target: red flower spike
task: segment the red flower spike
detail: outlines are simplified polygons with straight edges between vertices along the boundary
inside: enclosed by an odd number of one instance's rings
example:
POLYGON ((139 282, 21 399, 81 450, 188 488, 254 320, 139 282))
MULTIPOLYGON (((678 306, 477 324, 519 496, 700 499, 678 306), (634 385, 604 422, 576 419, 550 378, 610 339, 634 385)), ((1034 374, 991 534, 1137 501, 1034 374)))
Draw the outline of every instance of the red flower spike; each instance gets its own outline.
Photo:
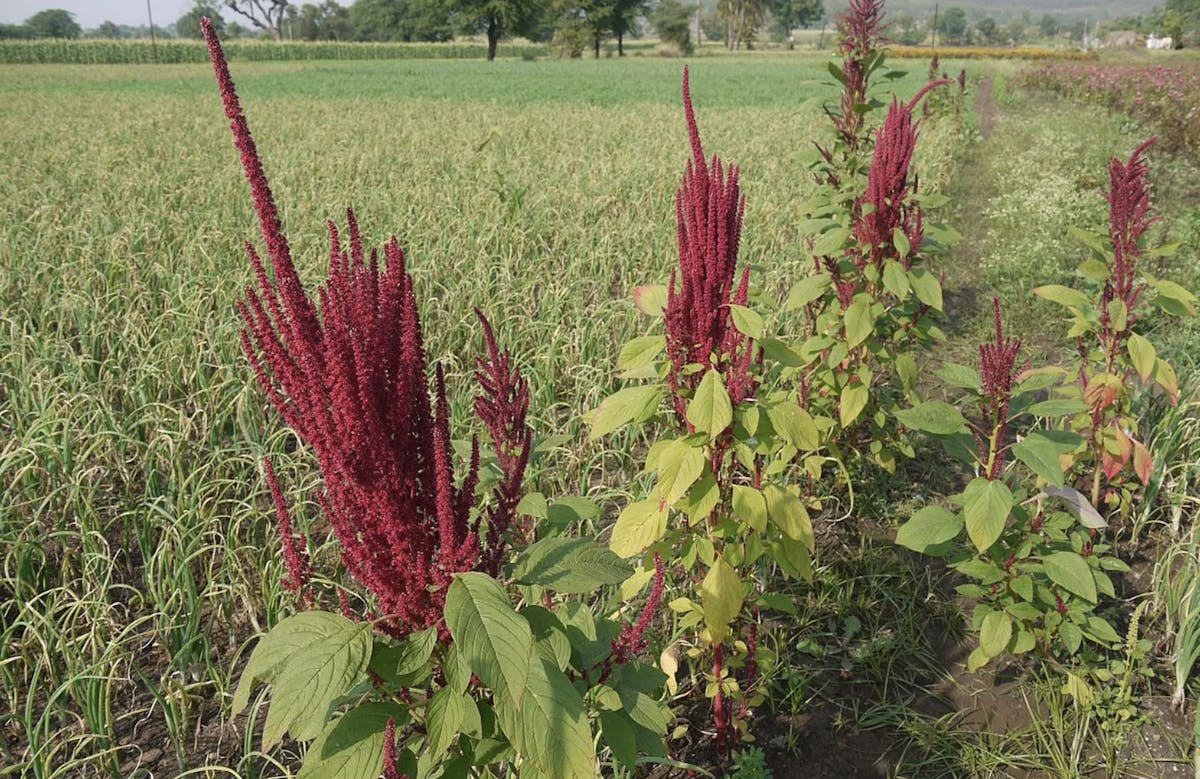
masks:
MULTIPOLYGON (((240 342, 271 403, 316 455, 325 487, 318 500, 341 545, 345 569, 374 596, 368 609, 380 630, 397 637, 435 625, 447 637, 442 618, 445 590, 456 573, 476 569, 496 574, 520 492, 530 448, 527 425, 528 389, 484 321, 488 358, 481 362, 481 399, 476 410, 493 435, 504 476, 497 489, 484 544, 472 515, 480 463, 477 445, 461 485, 455 481, 444 372, 438 367, 432 401, 417 305, 403 250, 394 237, 384 246, 382 263, 376 250, 367 257, 353 211, 347 211, 349 247, 331 222, 328 278, 317 289, 315 306, 295 271, 266 178, 216 36, 206 19, 202 24, 226 110, 253 196, 275 281, 254 249, 247 245, 256 280, 238 306, 245 325, 240 342)), ((268 463, 268 476, 280 518, 285 554, 293 586, 306 592, 308 577, 303 543, 296 546, 280 490, 268 463)), ((349 599, 341 597, 343 611, 349 612, 349 599)))
POLYGON ((672 364, 668 382, 676 393, 676 410, 683 419, 685 404, 677 390, 694 388, 704 374, 683 375, 684 366, 695 363, 722 372, 730 395, 735 404, 752 395, 755 387, 748 373, 756 352, 747 338, 733 327, 730 304, 745 305, 748 297, 748 269, 744 269, 736 288, 735 278, 745 201, 738 186, 739 168, 723 165, 718 156, 706 163, 691 100, 688 68, 683 73, 683 99, 692 154, 676 198, 677 236, 680 262, 670 281, 664 314, 668 355, 672 364))
POLYGON ((840 35, 838 50, 845 58, 842 67, 844 84, 838 115, 830 114, 837 132, 851 150, 856 150, 861 142, 865 118, 857 107, 867 103, 868 77, 868 64, 879 45, 884 42, 882 35, 887 26, 884 22, 884 0, 851 0, 847 12, 837 17, 837 24, 840 35))
MULTIPOLYGON (((996 428, 996 440, 1002 442, 1006 433, 1008 412, 1012 389, 1018 370, 1016 362, 1021 345, 1020 339, 1005 339, 1003 333, 1003 322, 998 296, 993 301, 996 338, 995 343, 987 343, 979 345, 980 367, 983 394, 996 428)), ((985 476, 991 480, 999 479, 1004 463, 1003 449, 999 448, 985 476)), ((981 459, 988 456, 986 442, 980 441, 981 459)))
POLYGON ((270 458, 264 458, 265 476, 275 505, 288 576, 284 583, 285 587, 295 595, 302 609, 312 605, 311 576, 310 561, 307 552, 307 537, 301 534, 298 544, 293 532, 289 511, 281 490, 270 458))
POLYGON ((1147 182, 1150 167, 1142 155, 1155 143, 1156 137, 1151 137, 1137 148, 1126 163, 1114 158, 1109 164, 1110 188, 1104 195, 1110 206, 1109 234, 1114 253, 1108 265, 1108 276, 1103 293, 1102 323, 1105 330, 1103 337, 1110 352, 1117 350, 1128 333, 1128 326, 1119 333, 1109 332, 1108 305, 1114 298, 1125 302, 1128 314, 1127 325, 1137 318, 1132 314, 1142 291, 1136 280, 1137 265, 1141 254, 1139 242, 1144 232, 1160 218, 1152 212, 1147 182))

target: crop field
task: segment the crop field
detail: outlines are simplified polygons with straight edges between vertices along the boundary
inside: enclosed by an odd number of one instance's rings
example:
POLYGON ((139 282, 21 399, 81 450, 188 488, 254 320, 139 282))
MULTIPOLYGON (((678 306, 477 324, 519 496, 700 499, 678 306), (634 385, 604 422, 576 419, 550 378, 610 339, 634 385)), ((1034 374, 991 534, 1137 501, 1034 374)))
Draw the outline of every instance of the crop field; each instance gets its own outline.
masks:
MULTIPOLYGON (((317 578, 338 567, 342 552, 318 504, 322 481, 316 459, 270 408, 241 349, 236 303, 254 279, 243 242, 261 244, 254 210, 209 65, 0 65, 0 232, 0 777, 294 777, 305 753, 304 738, 262 750, 266 695, 234 718, 230 704, 254 640, 295 610, 262 458, 270 455, 298 526, 307 529, 317 578)), ((681 61, 645 57, 594 61, 389 61, 233 62, 233 72, 303 280, 314 289, 329 265, 328 219, 342 225, 351 206, 371 247, 397 236, 413 278, 428 358, 444 367, 459 460, 468 459, 472 376, 483 341, 472 307, 482 309, 528 380, 535 448, 525 486, 550 498, 546 530, 606 539, 616 516, 648 488, 642 466, 654 434, 635 428, 593 440, 580 416, 624 385, 615 364, 623 343, 651 331, 631 300, 636 286, 666 283, 677 261, 674 195, 690 152, 680 97, 681 61)), ((1172 616, 1155 603, 1142 612, 1154 652, 1110 651, 1127 662, 1129 695, 1087 708, 1065 695, 1062 679, 1030 663, 964 672, 973 633, 953 572, 891 543, 897 529, 934 490, 954 491, 933 446, 893 475, 855 465, 856 497, 818 519, 813 581, 782 584, 795 606, 762 622, 776 662, 761 682, 767 698, 732 764, 711 747, 702 691, 704 667, 664 697, 690 729, 670 744, 670 758, 738 776, 904 776, 1169 776, 1190 766, 1192 695, 1185 716, 1165 706, 1172 616)), ((1088 106, 1086 138, 1060 99, 1010 87, 1021 64, 942 61, 953 77, 964 66, 971 76, 965 101, 925 119, 914 163, 922 191, 950 197, 939 213, 963 238, 932 265, 944 278, 946 344, 919 358, 925 374, 949 360, 970 361, 990 325, 992 294, 1004 295, 1012 329, 1035 355, 1071 351, 1058 334, 1061 313, 1029 289, 1070 279, 1081 255, 1066 226, 1104 230, 1106 162, 1127 157, 1147 132, 1088 106)), ((823 109, 840 95, 821 53, 698 58, 689 73, 705 149, 739 165, 746 204, 740 259, 753 268, 758 296, 780 302, 813 265, 801 207, 817 190, 807 167, 814 141, 829 147, 835 134, 823 109)), ((1149 404, 1163 453, 1156 493, 1132 512, 1144 540, 1126 593, 1155 592, 1155 551, 1191 537, 1200 436, 1194 387, 1200 366, 1188 348, 1199 329, 1162 320, 1149 329, 1179 371, 1180 405, 1149 404)), ((1196 290, 1200 173, 1189 161, 1152 154, 1154 192, 1164 216, 1152 236, 1182 244, 1155 272, 1196 290)), ((906 59, 892 88, 907 100, 926 82, 925 64, 906 59)), ((1113 609, 1124 640, 1131 610, 1113 609)), ((624 767, 604 761, 604 775, 635 775, 624 767)), ((925 393, 942 398, 946 388, 927 380, 925 393)))

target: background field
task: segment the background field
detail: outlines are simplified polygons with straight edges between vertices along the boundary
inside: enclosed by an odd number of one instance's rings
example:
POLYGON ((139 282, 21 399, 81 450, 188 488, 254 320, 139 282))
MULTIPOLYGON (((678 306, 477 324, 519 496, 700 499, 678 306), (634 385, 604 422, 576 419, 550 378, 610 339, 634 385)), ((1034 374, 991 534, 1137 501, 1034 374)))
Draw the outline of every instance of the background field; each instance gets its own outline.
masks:
MULTIPOLYGON (((222 763, 246 775, 279 773, 224 716, 234 656, 284 605, 273 523, 257 473, 262 454, 273 453, 301 517, 313 521, 316 474, 267 408, 238 349, 234 302, 252 275, 240 244, 258 231, 209 68, 201 66, 1 66, 0 190, 0 703, 0 776, 172 775, 178 770, 222 763)), ((484 308, 531 376, 537 433, 565 436, 535 470, 547 494, 588 494, 609 517, 632 489, 627 442, 583 444, 576 417, 611 389, 617 346, 641 327, 628 298, 633 285, 664 280, 674 259, 673 195, 687 155, 676 60, 589 61, 238 63, 233 69, 304 278, 320 279, 327 251, 324 222, 354 205, 369 243, 379 245, 394 232, 406 248, 421 300, 429 353, 448 368, 461 421, 477 342, 471 306, 484 308)), ((804 266, 796 206, 810 185, 800 157, 826 130, 820 104, 836 95, 820 55, 697 60, 691 82, 707 150, 740 164, 748 202, 742 257, 758 266, 766 290, 782 294, 804 266)), ((1095 134, 1084 138, 1034 112, 1029 125, 1048 137, 1005 136, 1016 164, 989 173, 1028 198, 991 214, 1003 235, 1047 212, 1031 194, 1046 166, 1101 164, 1139 133, 1094 111, 1095 134)), ((1073 258, 1055 223, 1045 229, 1048 247, 973 248, 949 275, 972 295, 956 298, 959 338, 969 334, 990 289, 1024 289, 1049 266, 1068 267, 1073 258)), ((955 192, 956 128, 944 122, 925 127, 919 164, 923 186, 955 192)), ((868 620, 875 595, 904 599, 891 570, 861 572, 870 597, 856 606, 868 620)), ((1103 171, 1098 166, 1060 186, 1094 194, 1103 171)), ((1099 219, 1104 204, 1081 196, 1068 215, 1099 219)), ((956 216, 978 226, 990 202, 984 195, 956 216)), ((923 81, 923 64, 897 86, 908 95, 923 81)), ((835 592, 813 615, 838 611, 835 592)), ((929 624, 953 614, 934 604, 929 624)))

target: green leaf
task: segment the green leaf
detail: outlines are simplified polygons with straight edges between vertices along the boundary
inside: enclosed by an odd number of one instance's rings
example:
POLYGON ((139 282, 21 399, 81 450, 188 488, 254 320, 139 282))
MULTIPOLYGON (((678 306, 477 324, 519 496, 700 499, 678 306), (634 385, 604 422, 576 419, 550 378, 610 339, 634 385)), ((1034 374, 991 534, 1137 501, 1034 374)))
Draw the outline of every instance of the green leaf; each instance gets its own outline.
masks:
POLYGON ((393 680, 421 671, 427 664, 437 643, 437 629, 432 627, 425 630, 411 634, 398 645, 391 645, 376 643, 369 664, 369 670, 387 680, 393 680))
POLYGON ((942 288, 939 279, 927 270, 921 269, 916 271, 910 271, 909 276, 911 287, 920 301, 934 310, 941 311, 943 306, 942 288))
POLYGON ((772 556, 784 572, 789 576, 811 582, 813 578, 812 565, 812 560, 809 548, 805 543, 784 536, 771 544, 772 556))
POLYGON ((949 386, 969 390, 976 393, 981 392, 982 380, 978 371, 972 367, 951 363, 947 363, 935 374, 949 386))
POLYGON ((1014 502, 1013 494, 1002 481, 990 481, 981 477, 977 477, 969 483, 963 494, 963 503, 965 523, 970 538, 977 549, 981 552, 986 552, 1001 535, 1014 502))
POLYGON ((707 518, 720 502, 721 498, 719 487, 713 475, 709 473, 694 483, 688 492, 684 500, 678 504, 677 508, 687 514, 690 523, 694 524, 707 518))
POLYGON ((717 557, 700 588, 705 623, 711 634, 714 642, 721 643, 729 634, 729 624, 735 619, 741 608, 743 600, 742 584, 733 568, 721 557, 717 557))
POLYGON ((764 320, 758 313, 747 307, 730 303, 730 310, 734 326, 741 333, 756 340, 762 338, 764 329, 764 320))
POLYGON ((797 351, 783 342, 773 338, 764 338, 759 341, 759 345, 763 352, 764 357, 769 361, 777 362, 784 367, 800 367, 806 364, 805 358, 797 351))
POLYGON ((611 711, 602 709, 599 713, 601 731, 605 742, 610 748, 616 761, 627 769, 631 771, 635 768, 637 756, 636 741, 636 735, 633 722, 624 711, 611 711))
POLYGON ((1197 297, 1185 288, 1175 282, 1167 280, 1158 280, 1152 283, 1160 296, 1155 300, 1166 312, 1178 315, 1190 315, 1195 316, 1197 312, 1195 306, 1197 297))
POLYGON ((1085 618, 1085 623, 1083 627, 1085 633, 1095 641, 1102 644, 1113 645, 1120 643, 1121 639, 1115 630, 1107 621, 1095 614, 1088 614, 1085 618))
POLYGON ((428 759, 435 763, 442 757, 458 735, 464 713, 464 696, 449 687, 444 687, 433 696, 428 705, 426 725, 427 735, 427 751, 428 759))
POLYGON ((617 367, 622 370, 634 370, 651 364, 665 349, 665 337, 661 335, 652 335, 632 339, 623 346, 618 357, 617 367))
POLYGON ((1084 527, 1095 529, 1107 529, 1107 521, 1091 503, 1087 496, 1070 486, 1057 487, 1049 486, 1042 493, 1050 497, 1057 498, 1063 501, 1084 527))
POLYGON ((496 697, 496 711, 501 728, 519 753, 534 764, 539 771, 548 777, 568 779, 594 779, 597 769, 591 733, 581 696, 563 673, 535 654, 515 656, 513 662, 522 661, 526 666, 521 676, 526 680, 520 699, 515 700, 508 696, 496 697))
POLYGON ((865 384, 858 382, 853 384, 849 384, 844 387, 840 395, 839 410, 839 421, 843 428, 849 427, 855 421, 865 408, 869 399, 869 390, 865 384))
POLYGON ((604 399, 598 407, 584 414, 583 419, 590 427, 589 440, 596 440, 636 420, 648 418, 658 406, 661 399, 661 388, 656 384, 627 387, 604 399))
POLYGON ((399 730, 409 719, 407 710, 398 704, 387 702, 368 702, 357 707, 331 723, 309 747, 296 779, 376 779, 382 772, 385 730, 388 720, 394 721, 399 730))
POLYGON ((897 530, 896 543, 919 553, 925 553, 930 548, 951 540, 957 536, 964 526, 963 519, 958 515, 940 506, 926 506, 913 513, 912 517, 897 530))
POLYGON ((698 432, 702 431, 707 432, 710 440, 716 439, 731 423, 733 418, 731 401, 721 376, 717 371, 709 369, 696 389, 695 395, 688 404, 685 416, 698 432))
POLYGON ((565 669, 569 663, 571 652, 571 646, 566 629, 557 615, 542 606, 528 605, 521 610, 520 614, 529 623, 534 639, 535 648, 541 656, 561 670, 565 669))
POLYGON ((830 274, 822 272, 802 279, 793 286, 789 293, 784 306, 785 311, 795 310, 819 298, 829 288, 831 281, 830 274))
POLYGON ((657 462, 660 496, 667 505, 673 505, 687 493, 690 488, 702 475, 706 461, 703 450, 689 445, 684 440, 676 439, 666 444, 659 452, 657 462))
POLYGON ((736 516, 745 521, 757 532, 765 532, 768 515, 766 501, 762 492, 752 487, 740 485, 733 485, 732 507, 736 516))
POLYGON ((811 551, 814 547, 815 541, 812 523, 806 507, 799 498, 787 491, 773 484, 766 484, 763 490, 769 517, 787 537, 804 543, 811 551))
POLYGON ((1142 380, 1147 381, 1153 373, 1156 365, 1157 357, 1156 349, 1148 339, 1135 333, 1130 335, 1127 345, 1132 364, 1142 380))
POLYGON ((1116 333, 1121 333, 1126 329, 1128 322, 1128 308, 1123 299, 1115 298, 1108 303, 1107 309, 1109 316, 1109 321, 1111 330, 1116 333))
POLYGON ((240 713, 249 701, 249 695, 258 680, 269 684, 275 678, 277 669, 294 653, 301 652, 310 644, 323 639, 332 632, 341 629, 343 617, 320 611, 311 611, 285 619, 260 638, 242 674, 234 695, 232 706, 234 715, 240 713))
POLYGON ((512 578, 519 584, 536 584, 560 593, 569 594, 591 593, 606 585, 620 584, 633 573, 633 568, 613 552, 589 538, 549 537, 535 543, 520 553, 512 578))
POLYGON ((515 705, 519 704, 526 684, 530 657, 534 656, 532 635, 528 622, 515 612, 508 596, 495 580, 478 571, 457 574, 447 591, 444 613, 447 627, 471 671, 501 698, 515 705))
POLYGON ((1091 301, 1084 293, 1062 285, 1046 285, 1033 289, 1034 294, 1052 302, 1072 308, 1083 308, 1091 305, 1091 301))
POLYGON ((1053 417, 1063 416, 1082 412, 1087 410, 1087 406, 1081 399, 1065 398, 1047 400, 1034 404, 1027 409, 1028 413, 1036 416, 1053 417))
POLYGON ((902 388, 907 392, 911 392, 917 383, 918 375, 918 371, 916 363, 913 357, 908 352, 903 352, 896 355, 895 360, 895 367, 897 375, 900 379, 902 388))
POLYGON ((626 559, 639 553, 662 537, 666 530, 667 520, 667 510, 656 497, 628 505, 620 514, 613 528, 609 546, 611 550, 621 557, 626 559))
POLYGON ((546 519, 550 522, 557 525, 572 525, 584 521, 598 518, 600 514, 600 508, 594 501, 578 496, 566 496, 556 499, 548 507, 546 519))
POLYGON ((343 617, 325 612, 311 611, 299 614, 280 623, 272 633, 288 624, 287 632, 297 631, 308 637, 317 636, 314 640, 306 641, 298 651, 291 652, 275 668, 272 684, 272 698, 263 730, 263 751, 269 751, 286 733, 298 740, 311 740, 317 738, 325 727, 333 702, 350 690, 364 677, 372 650, 371 623, 355 623, 343 617))
POLYGON ((1097 594, 1095 582, 1087 562, 1075 552, 1062 551, 1049 554, 1042 558, 1044 569, 1049 578, 1064 589, 1091 603, 1097 603, 1097 594))
POLYGON ((943 401, 927 401, 907 409, 902 409, 895 412, 896 418, 907 427, 938 435, 952 435, 967 430, 965 418, 957 409, 943 401))
POLYGON ((1069 622, 1065 622, 1059 626, 1058 633, 1060 639, 1070 655, 1077 653, 1083 641, 1083 634, 1079 627, 1069 622))
POLYGON ((540 519, 546 519, 548 516, 548 505, 545 496, 539 492, 531 492, 523 496, 518 504, 517 511, 519 515, 531 516, 540 519))
POLYGON ((819 431, 812 416, 792 400, 781 401, 766 406, 767 415, 776 431, 789 443, 802 451, 816 451, 820 446, 819 431))
POLYGON ((1081 439, 1076 436, 1076 441, 1072 443, 1054 439, 1042 432, 1034 431, 1012 446, 1011 450, 1014 456, 1039 476, 1055 487, 1062 487, 1064 483, 1064 473, 1058 455, 1067 453, 1075 449, 1081 439))
POLYGON ((980 649, 990 657, 995 657, 1005 652, 1012 635, 1012 622, 1010 617, 1005 611, 992 610, 984 617, 981 628, 980 639, 980 649))
POLYGON ((840 254, 850 233, 849 228, 837 227, 822 233, 815 241, 811 250, 813 255, 817 257, 829 256, 840 254))
MULTIPOLYGON (((903 229, 898 227, 893 230, 893 245, 901 258, 907 257, 911 251, 911 245, 909 240, 903 229)), ((886 281, 887 275, 887 269, 885 265, 885 270, 884 275, 886 281)))
POLYGON ((853 348, 864 342, 874 331, 875 319, 872 313, 872 307, 869 301, 859 299, 850 305, 845 314, 845 330, 848 348, 853 348))
POLYGON ((634 304, 638 311, 647 316, 660 316, 668 301, 668 288, 664 285, 646 285, 635 288, 633 294, 634 304))

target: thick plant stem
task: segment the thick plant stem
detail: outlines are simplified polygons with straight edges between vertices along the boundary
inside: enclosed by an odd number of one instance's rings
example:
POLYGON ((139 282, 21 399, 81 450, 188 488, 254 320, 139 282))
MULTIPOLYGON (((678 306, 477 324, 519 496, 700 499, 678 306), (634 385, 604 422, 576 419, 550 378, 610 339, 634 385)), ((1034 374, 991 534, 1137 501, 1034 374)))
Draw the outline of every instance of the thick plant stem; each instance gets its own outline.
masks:
POLYGON ((713 670, 716 686, 716 694, 714 700, 714 721, 716 733, 716 739, 719 755, 723 758, 728 757, 729 749, 726 714, 724 710, 722 683, 723 646, 717 643, 714 647, 714 659, 713 670))

